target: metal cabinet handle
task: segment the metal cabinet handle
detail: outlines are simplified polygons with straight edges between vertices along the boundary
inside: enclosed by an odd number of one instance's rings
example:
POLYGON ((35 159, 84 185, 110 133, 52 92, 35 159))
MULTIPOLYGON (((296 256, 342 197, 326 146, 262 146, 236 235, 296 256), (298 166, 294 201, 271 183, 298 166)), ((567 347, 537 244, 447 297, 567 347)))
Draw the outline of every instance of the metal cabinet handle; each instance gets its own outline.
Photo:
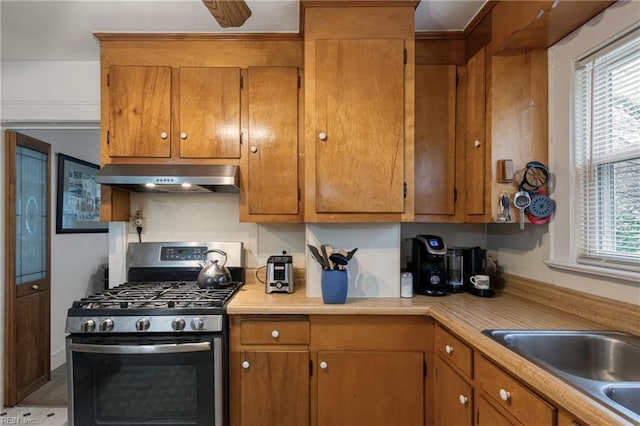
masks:
POLYGON ((35 284, 34 284, 30 287, 34 290, 38 290, 39 289, 39 285, 35 284))
POLYGON ((476 147, 476 148, 481 146, 481 144, 480 140, 475 140, 474 143, 474 147, 476 147))
POLYGON ((510 392, 509 392, 504 389, 500 389, 499 393, 500 397, 503 401, 508 401, 511 397, 511 396, 510 392))
POLYGON ((462 405, 466 405, 468 402, 468 397, 464 396, 465 395, 460 395, 459 397, 459 401, 462 405))
POLYGON ((451 354, 454 350, 452 346, 448 345, 445 346, 445 351, 447 354, 451 354))

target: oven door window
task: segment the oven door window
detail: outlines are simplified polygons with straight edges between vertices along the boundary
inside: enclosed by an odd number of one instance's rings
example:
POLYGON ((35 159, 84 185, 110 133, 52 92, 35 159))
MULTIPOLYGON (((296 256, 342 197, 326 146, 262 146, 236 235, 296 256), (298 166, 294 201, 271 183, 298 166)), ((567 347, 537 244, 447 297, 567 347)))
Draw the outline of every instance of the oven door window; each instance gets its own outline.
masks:
POLYGON ((70 348, 72 353, 73 411, 73 420, 76 425, 108 424, 113 425, 151 425, 155 424, 196 425, 218 424, 222 414, 220 406, 216 407, 215 396, 221 392, 220 337, 205 337, 181 342, 158 339, 134 343, 122 341, 97 344, 90 342, 72 342, 70 348))

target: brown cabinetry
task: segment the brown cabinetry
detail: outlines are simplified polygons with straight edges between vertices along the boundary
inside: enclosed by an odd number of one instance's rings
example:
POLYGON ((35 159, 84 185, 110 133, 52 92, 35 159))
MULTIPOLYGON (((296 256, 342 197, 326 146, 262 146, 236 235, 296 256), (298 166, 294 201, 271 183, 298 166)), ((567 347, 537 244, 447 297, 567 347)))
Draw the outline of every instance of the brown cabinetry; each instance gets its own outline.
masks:
POLYGON ((109 90, 109 122, 106 127, 109 157, 160 158, 240 158, 240 68, 204 68, 188 67, 173 69, 167 66, 126 66, 114 65, 109 68, 107 83, 109 90), (179 85, 172 91, 173 74, 179 85), (172 117, 176 118, 178 125, 171 127, 172 117))
POLYGON ((467 67, 467 136, 465 142, 465 167, 466 171, 465 186, 465 221, 476 223, 496 223, 501 210, 500 199, 502 194, 509 195, 511 222, 518 222, 519 216, 513 205, 513 196, 517 192, 526 164, 531 161, 547 162, 547 50, 532 50, 517 55, 503 56, 490 55, 491 45, 480 49, 469 61, 467 67), (506 179, 499 178, 498 163, 502 160, 510 160, 515 172, 506 179))
POLYGON ((312 379, 312 394, 317 395, 312 401, 312 423, 319 426, 332 425, 386 425, 390 424, 423 425, 425 416, 425 356, 432 346, 432 321, 424 317, 319 315, 311 317, 311 354, 316 371, 312 379))
POLYGON ((321 2, 303 1, 305 30, 305 222, 344 221, 401 221, 413 218, 413 177, 414 11, 416 2, 402 1, 380 5, 374 2, 366 7, 345 6, 344 2, 325 1, 321 2))
MULTIPOLYGON (((512 377, 482 356, 476 358, 475 363, 476 381, 486 399, 487 404, 499 413, 504 413, 505 419, 513 418, 521 424, 533 424, 542 426, 547 425, 551 426, 555 424, 556 409, 536 395, 512 377)), ((479 406, 477 415, 481 419, 486 415, 479 406)), ((487 414, 492 419, 496 417, 497 413, 487 414)), ((519 424, 514 421, 510 424, 519 424)))
POLYGON ((534 49, 545 49, 551 46, 614 3, 616 1, 581 0, 538 0, 534 1, 499 1, 492 11, 494 24, 492 30, 492 36, 494 51, 498 54, 512 54, 534 49))
POLYGON ((243 101, 247 104, 248 114, 248 142, 243 144, 240 165, 242 176, 240 202, 240 220, 262 222, 293 222, 301 220, 301 185, 299 181, 301 167, 299 160, 299 129, 298 125, 300 81, 298 67, 250 67, 247 72, 243 101))
POLYGON ((436 425, 473 425, 474 392, 473 387, 473 349, 438 324, 436 324, 434 335, 435 365, 434 416, 436 425))
POLYGON ((230 424, 247 426, 256 425, 303 425, 309 423, 309 395, 310 360, 308 348, 309 340, 309 323, 304 316, 290 316, 286 317, 272 316, 233 316, 231 320, 230 371, 230 424))
POLYGON ((415 104, 415 201, 414 205, 415 221, 446 222, 462 221, 460 203, 463 198, 458 196, 458 188, 463 184, 457 179, 465 167, 460 163, 464 157, 455 160, 460 153, 456 146, 457 70, 456 65, 416 65, 415 86, 416 93, 415 104))

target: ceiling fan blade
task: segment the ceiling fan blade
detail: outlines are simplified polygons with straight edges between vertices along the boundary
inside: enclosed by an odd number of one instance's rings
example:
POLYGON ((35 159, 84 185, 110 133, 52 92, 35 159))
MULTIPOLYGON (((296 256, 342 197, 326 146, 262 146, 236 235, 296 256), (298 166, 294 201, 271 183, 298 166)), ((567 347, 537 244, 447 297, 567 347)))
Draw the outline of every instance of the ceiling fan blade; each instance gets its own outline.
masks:
POLYGON ((241 27, 247 19, 251 16, 252 12, 246 4, 244 0, 202 0, 205 5, 221 27, 241 27))

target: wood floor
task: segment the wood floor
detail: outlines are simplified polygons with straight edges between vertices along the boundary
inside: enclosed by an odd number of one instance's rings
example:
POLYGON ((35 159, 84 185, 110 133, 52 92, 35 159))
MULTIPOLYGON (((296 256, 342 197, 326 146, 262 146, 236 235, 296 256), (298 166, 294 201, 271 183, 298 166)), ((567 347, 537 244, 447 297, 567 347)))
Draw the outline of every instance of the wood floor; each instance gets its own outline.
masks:
POLYGON ((16 405, 19 407, 23 406, 32 407, 67 407, 67 402, 66 365, 62 365, 51 372, 51 380, 21 401, 16 405))

